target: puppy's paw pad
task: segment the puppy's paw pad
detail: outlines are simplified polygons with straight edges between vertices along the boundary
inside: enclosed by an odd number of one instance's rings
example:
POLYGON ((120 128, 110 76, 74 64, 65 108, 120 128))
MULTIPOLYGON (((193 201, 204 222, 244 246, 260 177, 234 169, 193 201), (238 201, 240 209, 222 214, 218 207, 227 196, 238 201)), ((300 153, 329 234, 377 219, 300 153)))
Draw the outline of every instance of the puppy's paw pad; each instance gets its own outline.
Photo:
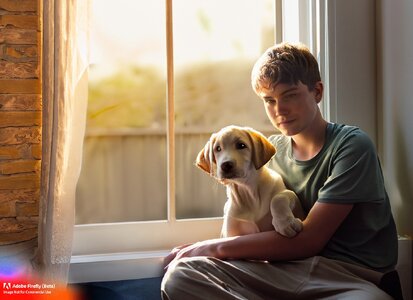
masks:
POLYGON ((303 227, 302 221, 298 218, 294 218, 291 222, 291 225, 296 232, 297 233, 301 231, 302 231, 303 227))
POLYGON ((293 237, 297 235, 301 230, 302 232, 303 225, 301 220, 293 217, 283 221, 282 222, 275 220, 273 220, 273 225, 276 231, 282 235, 288 237, 293 237))

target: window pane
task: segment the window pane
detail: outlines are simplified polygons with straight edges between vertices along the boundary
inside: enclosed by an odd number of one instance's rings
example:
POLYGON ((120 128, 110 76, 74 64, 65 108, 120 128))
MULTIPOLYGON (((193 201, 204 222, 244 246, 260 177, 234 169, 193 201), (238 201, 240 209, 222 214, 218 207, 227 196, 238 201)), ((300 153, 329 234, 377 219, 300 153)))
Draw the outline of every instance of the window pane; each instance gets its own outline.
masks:
POLYGON ((283 0, 282 4, 283 12, 283 40, 291 42, 300 42, 300 29, 299 24, 300 26, 299 9, 299 0, 283 0))
POLYGON ((262 103, 252 90, 250 82, 250 75, 253 64, 260 54, 274 42, 274 15, 273 0, 205 0, 174 0, 174 52, 175 74, 176 164, 176 192, 177 218, 189 218, 221 216, 224 203, 226 199, 225 188, 194 166, 195 158, 209 138, 211 133, 231 124, 250 126, 262 131, 272 128, 266 116, 262 103))
POLYGON ((165 87, 166 83, 165 56, 165 9, 163 0, 143 1, 117 0, 116 5, 111 1, 94 1, 90 25, 91 53, 91 64, 89 70, 89 95, 87 129, 85 140, 82 171, 77 189, 76 210, 76 224, 157 220, 166 218, 167 196, 166 136, 165 87))

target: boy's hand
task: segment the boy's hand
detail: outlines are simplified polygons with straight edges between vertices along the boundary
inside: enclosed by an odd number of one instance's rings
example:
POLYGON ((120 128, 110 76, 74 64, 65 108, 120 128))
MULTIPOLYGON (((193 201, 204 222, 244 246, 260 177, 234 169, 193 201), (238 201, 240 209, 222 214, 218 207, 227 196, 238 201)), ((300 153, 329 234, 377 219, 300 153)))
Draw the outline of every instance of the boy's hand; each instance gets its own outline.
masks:
POLYGON ((188 244, 176 247, 170 253, 164 260, 164 270, 167 270, 168 266, 175 261, 179 259, 184 257, 207 256, 211 257, 222 258, 218 256, 217 248, 222 239, 213 239, 211 240, 207 240, 191 244, 188 244))
POLYGON ((184 245, 178 246, 172 249, 170 253, 164 258, 163 263, 164 270, 166 271, 169 265, 175 258, 179 252, 181 250, 184 248, 189 246, 193 244, 186 244, 184 245))

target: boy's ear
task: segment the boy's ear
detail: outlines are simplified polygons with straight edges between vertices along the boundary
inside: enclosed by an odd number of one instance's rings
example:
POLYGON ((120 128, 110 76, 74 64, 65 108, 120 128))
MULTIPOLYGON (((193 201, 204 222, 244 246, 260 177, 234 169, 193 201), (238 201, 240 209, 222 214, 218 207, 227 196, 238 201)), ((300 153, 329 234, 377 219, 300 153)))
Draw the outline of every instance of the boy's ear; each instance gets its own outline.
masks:
POLYGON ((252 146, 251 153, 253 162, 256 169, 258 169, 265 165, 273 156, 276 152, 275 148, 267 138, 262 134, 252 129, 247 130, 252 146))
POLYGON ((315 85, 314 89, 315 91, 315 98, 318 104, 322 99, 324 90, 324 85, 322 81, 318 81, 315 85))

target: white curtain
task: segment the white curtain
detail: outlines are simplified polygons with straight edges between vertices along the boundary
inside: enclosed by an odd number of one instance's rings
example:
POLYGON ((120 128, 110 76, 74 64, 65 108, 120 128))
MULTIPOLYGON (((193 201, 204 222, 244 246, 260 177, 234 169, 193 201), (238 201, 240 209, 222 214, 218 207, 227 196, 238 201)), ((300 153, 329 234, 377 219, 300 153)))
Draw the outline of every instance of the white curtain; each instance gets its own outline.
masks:
POLYGON ((75 191, 78 178, 80 173, 82 150, 85 126, 87 98, 88 34, 88 26, 89 0, 43 0, 43 80, 43 146, 41 196, 39 228, 39 241, 35 264, 37 270, 46 279, 65 284, 67 281, 72 248, 74 217, 75 191))

